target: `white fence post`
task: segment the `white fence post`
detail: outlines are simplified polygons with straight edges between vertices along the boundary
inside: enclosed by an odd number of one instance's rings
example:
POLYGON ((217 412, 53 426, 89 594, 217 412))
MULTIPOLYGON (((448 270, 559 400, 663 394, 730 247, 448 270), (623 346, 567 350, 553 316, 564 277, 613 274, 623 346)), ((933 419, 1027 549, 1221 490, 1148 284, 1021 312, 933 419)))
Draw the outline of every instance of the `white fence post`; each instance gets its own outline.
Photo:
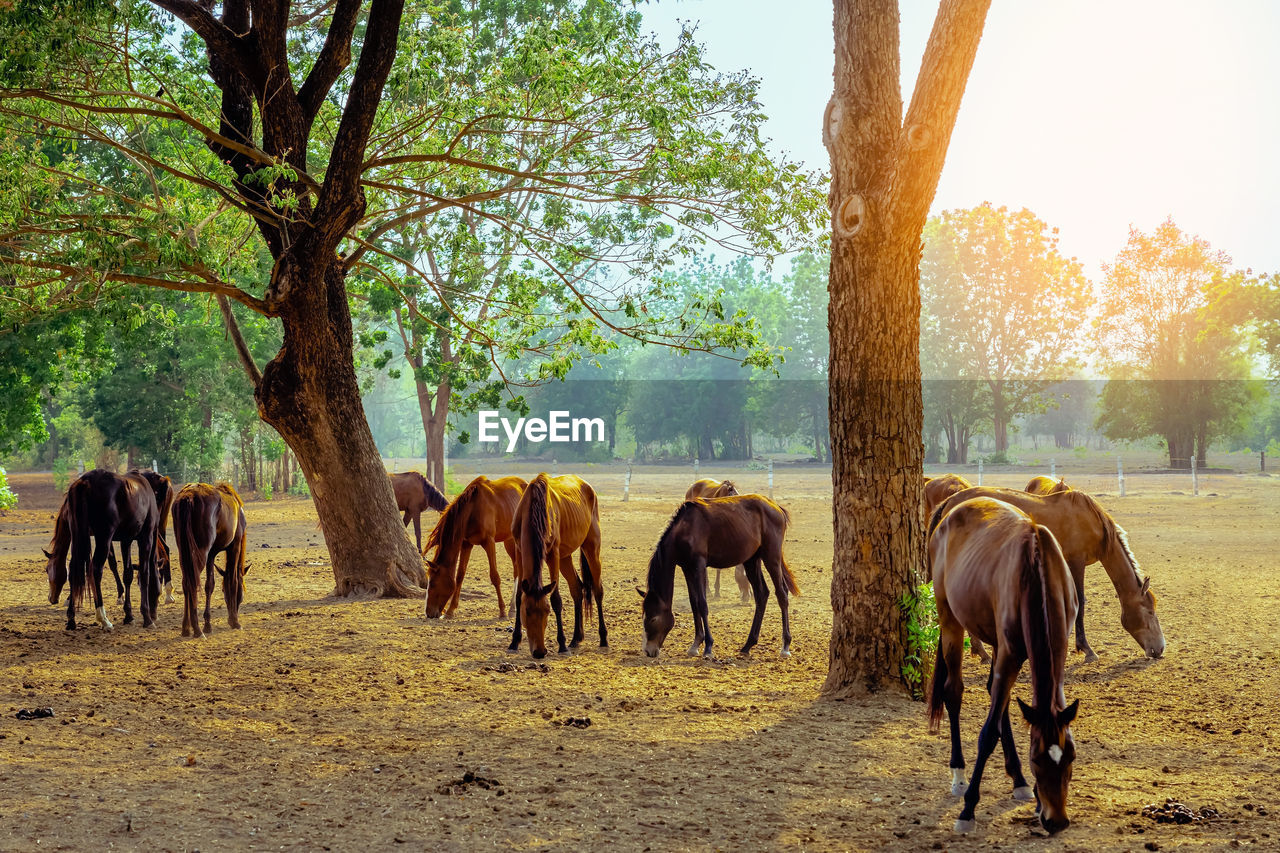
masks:
POLYGON ((624 493, 622 499, 623 502, 629 502, 629 491, 632 474, 632 467, 629 463, 627 469, 624 479, 624 493))
POLYGON ((1190 460, 1190 465, 1193 495, 1198 495, 1197 459, 1193 456, 1190 460))
POLYGON ((558 476, 558 462, 554 456, 552 462, 552 477, 558 476))
POLYGON ((977 485, 982 487, 983 483, 983 468, 984 466, 983 459, 980 458, 978 461, 978 480, 977 485))
POLYGON ((1051 479, 1056 479, 1056 459, 1051 457, 1050 462, 1050 475, 1051 479))
POLYGON ((772 457, 769 461, 768 470, 768 486, 769 498, 772 500, 774 496, 774 475, 773 460, 772 457))
POLYGON ((1117 467, 1118 493, 1120 497, 1125 497, 1125 481, 1121 458, 1117 456, 1117 467))
POLYGON ((699 479, 699 459, 695 456, 693 463, 693 469, 695 481, 699 479))
POLYGON ((152 463, 152 471, 159 473, 158 462, 154 457, 152 463))

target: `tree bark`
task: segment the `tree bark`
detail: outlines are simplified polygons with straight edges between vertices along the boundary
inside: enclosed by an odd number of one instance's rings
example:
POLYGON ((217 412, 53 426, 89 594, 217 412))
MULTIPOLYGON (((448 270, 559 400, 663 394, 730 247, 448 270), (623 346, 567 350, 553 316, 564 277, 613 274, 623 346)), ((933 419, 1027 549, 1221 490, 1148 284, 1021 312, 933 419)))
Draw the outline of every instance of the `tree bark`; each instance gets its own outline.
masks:
POLYGON ((989 383, 992 395, 993 427, 993 438, 995 445, 995 452, 1000 453, 1008 452, 1008 404, 1004 391, 1004 382, 997 380, 989 383))
POLYGON ((824 137, 831 155, 833 235, 830 280, 830 418, 834 496, 833 623, 825 693, 836 697, 901 686, 907 628, 900 601, 920 578, 924 547, 920 515, 923 449, 923 411, 919 349, 919 264, 922 229, 934 194, 961 97, 981 34, 989 0, 943 0, 904 125, 900 89, 898 10, 895 0, 835 0, 835 93, 825 121, 824 137))

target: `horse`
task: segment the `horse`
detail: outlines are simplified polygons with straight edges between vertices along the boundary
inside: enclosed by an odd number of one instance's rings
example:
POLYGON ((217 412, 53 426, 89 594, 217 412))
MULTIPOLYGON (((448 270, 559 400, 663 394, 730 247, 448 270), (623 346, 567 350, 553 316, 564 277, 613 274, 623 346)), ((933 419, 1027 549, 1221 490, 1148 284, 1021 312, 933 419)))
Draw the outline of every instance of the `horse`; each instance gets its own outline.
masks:
MULTIPOLYGON (((124 475, 96 468, 82 475, 70 484, 65 501, 67 505, 67 525, 70 532, 70 560, 67 573, 71 587, 67 608, 67 631, 76 629, 75 614, 81 602, 91 566, 97 622, 106 631, 114 627, 106 615, 101 593, 101 576, 113 541, 120 541, 126 568, 126 580, 131 580, 128 554, 131 543, 138 543, 140 600, 144 628, 153 626, 159 593, 159 577, 156 564, 157 542, 162 541, 164 518, 156 496, 162 492, 164 509, 168 509, 170 494, 168 479, 152 472, 131 471, 124 475), (91 555, 90 536, 96 540, 91 555)), ((127 583, 125 589, 126 622, 132 621, 132 610, 127 583)), ((51 598, 56 603, 59 583, 51 591, 51 598)))
POLYGON ((1070 487, 1066 485, 1064 479, 1053 480, 1052 478, 1041 475, 1032 478, 1024 489, 1028 494, 1044 495, 1053 494, 1068 490, 1070 487))
MULTIPOLYGON (((739 494, 734 483, 728 480, 720 481, 704 478, 693 483, 686 492, 685 501, 733 496, 739 494)), ((739 564, 735 569, 735 580, 739 588, 742 604, 751 601, 751 586, 746 574, 745 566, 739 564)), ((720 587, 722 567, 716 567, 714 597, 718 599, 721 597, 720 587)))
POLYGON ((173 504, 174 528, 183 579, 184 612, 181 636, 201 637, 205 633, 211 633, 210 603, 214 585, 215 558, 220 553, 226 553, 226 570, 220 570, 228 624, 233 629, 239 629, 238 611, 243 599, 243 578, 247 571, 245 556, 247 524, 241 499, 230 483, 220 482, 215 485, 200 483, 187 484, 178 493, 173 504), (206 573, 203 633, 197 620, 198 588, 202 569, 206 573))
POLYGON ((1080 708, 1078 700, 1067 706, 1063 683, 1068 636, 1077 611, 1076 591, 1063 554, 1051 530, 1009 504, 983 496, 960 502, 945 516, 936 514, 927 546, 939 623, 939 643, 929 695, 929 731, 937 733, 944 706, 950 721, 952 795, 964 795, 964 806, 953 828, 958 834, 973 831, 984 766, 999 740, 1003 748, 1006 771, 1013 781, 1013 799, 1023 801, 1036 800, 1040 824, 1052 835, 1069 826, 1066 805, 1075 748, 1070 726, 1080 708), (964 631, 994 646, 996 658, 989 675, 990 707, 979 737, 972 777, 966 787, 959 727, 963 682, 961 667, 964 631), (1030 661, 1032 705, 1017 700, 1023 717, 1030 726, 1030 760, 1035 773, 1035 789, 1029 788, 1022 771, 1009 718, 1009 698, 1024 661, 1030 661))
POLYGON ((586 482, 573 475, 553 477, 540 473, 529 483, 521 497, 512 522, 512 534, 517 544, 518 558, 516 562, 515 625, 509 651, 518 650, 523 625, 528 637, 531 655, 537 660, 546 656, 545 631, 550 611, 556 612, 558 652, 567 653, 562 622, 562 602, 558 586, 558 576, 564 577, 575 603, 575 624, 571 647, 576 647, 584 638, 583 613, 589 620, 593 593, 598 612, 600 647, 608 646, 602 603, 599 510, 595 492, 586 482), (581 583, 571 563, 572 551, 580 549, 581 583), (542 568, 544 561, 548 564, 549 583, 542 585, 542 568))
POLYGON ((925 476, 922 497, 923 519, 927 524, 937 505, 941 503, 953 494, 972 487, 972 484, 960 475, 949 473, 931 478, 925 476))
POLYGON ((473 546, 482 546, 488 558, 490 575, 498 600, 499 618, 506 618, 507 611, 496 563, 495 543, 501 542, 513 564, 513 576, 518 578, 516 542, 512 535, 512 520, 527 483, 519 477, 508 477, 491 480, 483 475, 475 478, 443 512, 434 528, 430 531, 423 554, 435 548, 435 555, 428 559, 428 578, 425 611, 426 618, 451 617, 458 606, 461 588, 473 546))
POLYGON ((1084 568, 1095 562, 1101 562, 1111 580, 1120 601, 1122 625, 1151 659, 1163 655, 1166 643, 1156 612, 1156 598, 1150 589, 1150 579, 1140 576, 1138 563, 1131 550, 1125 530, 1088 494, 1072 489, 1047 495, 1031 495, 1016 489, 976 487, 954 494, 936 508, 931 526, 936 525, 937 518, 964 501, 979 496, 999 499, 1025 512, 1038 524, 1050 528, 1060 545, 1075 583, 1079 607, 1076 622, 1076 650, 1084 653, 1087 663, 1099 659, 1087 641, 1084 626, 1084 568))
POLYGON ((782 616, 782 657, 790 657, 789 596, 801 591, 783 556, 783 542, 790 519, 786 510, 761 495, 749 495, 686 501, 677 510, 659 540, 649 564, 646 592, 637 588, 643 601, 646 656, 656 657, 674 623, 672 604, 675 566, 679 565, 685 573, 696 634, 687 654, 696 655, 701 645, 705 658, 713 657, 713 641, 709 628, 706 596, 706 568, 744 564, 754 592, 755 610, 749 637, 739 652, 745 656, 757 642, 769 593, 761 569, 762 562, 770 574, 782 616))
POLYGON ((403 523, 407 529, 411 519, 414 526, 416 545, 420 553, 423 548, 421 537, 421 513, 429 508, 442 513, 449 504, 448 499, 419 472, 411 471, 388 475, 391 483, 399 511, 404 512, 403 523))

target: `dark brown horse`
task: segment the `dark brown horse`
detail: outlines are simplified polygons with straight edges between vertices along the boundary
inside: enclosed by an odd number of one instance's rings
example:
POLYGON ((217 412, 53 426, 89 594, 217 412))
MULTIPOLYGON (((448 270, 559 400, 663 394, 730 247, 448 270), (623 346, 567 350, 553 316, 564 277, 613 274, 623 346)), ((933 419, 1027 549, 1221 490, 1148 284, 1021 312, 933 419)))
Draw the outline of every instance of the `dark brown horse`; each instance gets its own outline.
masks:
POLYGON ((509 652, 518 650, 523 628, 527 634, 532 657, 539 659, 546 656, 545 633, 550 612, 556 613, 558 652, 567 653, 562 621, 562 604, 557 580, 562 577, 568 586, 575 605, 575 624, 571 647, 576 647, 584 637, 583 617, 590 618, 592 594, 598 610, 600 646, 607 646, 607 631, 603 615, 600 549, 601 539, 598 502, 592 487, 574 475, 550 477, 541 472, 526 488, 517 507, 512 524, 512 533, 518 548, 516 595, 514 605, 516 620, 509 652), (574 550, 580 550, 581 581, 573 568, 571 557, 574 550), (543 586, 542 570, 545 561, 550 581, 543 586))
POLYGON ((1063 684, 1068 638, 1077 610, 1075 587, 1059 545, 1047 527, 1037 525, 1026 513, 996 499, 980 497, 959 503, 946 516, 935 514, 928 550, 939 622, 940 637, 929 699, 930 732, 936 732, 945 706, 950 721, 952 795, 964 794, 964 807, 955 824, 956 833, 973 831, 984 766, 999 741, 1002 746, 1015 801, 1037 799, 1040 824, 1053 835, 1069 825, 1066 803, 1075 749, 1070 727, 1078 710, 1078 700, 1067 706, 1063 684), (972 778, 966 787, 959 726, 963 688, 963 636, 964 632, 993 646, 995 654, 988 685, 991 704, 979 737, 972 778), (1030 661, 1032 704, 1018 703, 1030 728, 1030 758, 1037 782, 1033 792, 1023 775, 1008 711, 1010 696, 1024 662, 1030 661))
POLYGON ((226 567, 222 573, 228 625, 234 629, 239 628, 238 611, 243 599, 243 580, 246 572, 245 555, 247 525, 242 500, 230 484, 222 482, 215 485, 200 483, 188 484, 179 491, 173 505, 175 539, 178 547, 183 580, 184 612, 181 635, 198 637, 211 632, 211 601, 214 585, 215 558, 220 553, 226 553, 226 567), (205 600, 203 633, 197 619, 198 589, 202 570, 205 574, 205 600))
POLYGON ((414 527, 415 539, 418 550, 422 552, 421 527, 421 514, 428 508, 442 513, 449 503, 446 497, 419 472, 409 471, 389 475, 398 509, 404 513, 403 523, 406 528, 412 519, 414 527))
MULTIPOLYGON (((685 501, 733 496, 739 494, 734 483, 728 480, 700 479, 690 486, 685 495, 685 501)), ((739 564, 735 569, 735 580, 739 588, 741 604, 751 600, 751 586, 746 574, 745 566, 739 564)), ((714 598, 721 598, 721 577, 722 567, 715 567, 715 575, 714 598)))
POLYGON ((517 551, 511 528, 516 509, 527 483, 519 477, 508 477, 491 480, 479 475, 449 504, 428 536, 425 551, 435 550, 434 556, 428 559, 428 580, 425 610, 426 618, 450 617, 458 607, 461 588, 473 547, 480 546, 488 558, 490 577, 498 599, 499 618, 506 618, 507 612, 496 562, 496 543, 502 542, 512 563, 514 577, 516 577, 517 551))
POLYGON ((707 617, 708 610, 705 592, 707 566, 726 567, 744 563, 755 596, 755 610, 749 637, 739 653, 746 655, 757 642, 769 593, 761 569, 761 562, 770 574, 782 616, 782 657, 790 656, 789 597, 800 590, 783 554, 783 542, 790 517, 786 510, 761 495, 746 495, 684 502, 674 515, 656 546, 648 568, 647 591, 638 590, 644 602, 645 654, 656 658, 674 622, 672 607, 675 568, 679 564, 685 575, 694 620, 695 638, 687 654, 696 655, 701 646, 705 657, 713 657, 713 642, 707 617))
MULTIPOLYGON (((170 492, 168 479, 152 472, 132 471, 122 476, 101 468, 84 473, 69 485, 67 496, 67 523, 71 536, 68 576, 72 590, 68 600, 67 630, 75 630, 75 614, 82 600, 91 569, 98 625, 108 630, 113 627, 106 615, 101 594, 101 576, 114 540, 120 542, 129 580, 129 546, 136 541, 139 553, 138 570, 143 627, 153 626, 160 585, 156 554, 166 521, 156 497, 161 494, 164 511, 168 509, 170 492)), ((126 583, 126 623, 133 617, 126 583)), ((51 599, 57 600, 56 591, 51 588, 51 599)))
POLYGON ((1055 480, 1049 477, 1041 475, 1032 478, 1024 489, 1028 494, 1043 495, 1053 494, 1064 491, 1067 491, 1070 487, 1065 484, 1065 480, 1061 479, 1055 480))
POLYGON ((1150 588, 1150 579, 1139 576, 1139 566, 1130 549, 1127 534, 1090 495, 1075 489, 1044 495, 1032 495, 1020 490, 988 487, 976 487, 957 493, 938 506, 931 524, 960 502, 979 496, 993 498, 1009 504, 1028 514, 1036 523, 1050 529, 1060 545, 1075 583, 1079 607, 1076 623, 1076 650, 1085 653, 1087 663, 1098 659, 1087 640, 1084 625, 1084 567, 1100 561, 1110 578, 1119 598, 1122 624, 1149 657, 1158 658, 1163 654, 1166 643, 1156 612, 1156 599, 1150 588))

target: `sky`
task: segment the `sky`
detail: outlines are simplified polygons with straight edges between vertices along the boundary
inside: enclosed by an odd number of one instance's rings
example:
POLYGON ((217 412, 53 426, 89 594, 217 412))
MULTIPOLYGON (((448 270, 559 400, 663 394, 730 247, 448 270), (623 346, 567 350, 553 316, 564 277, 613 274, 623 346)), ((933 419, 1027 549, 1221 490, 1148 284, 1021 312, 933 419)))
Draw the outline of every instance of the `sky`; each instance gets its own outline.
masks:
MULTIPOLYGON (((1060 250, 1081 259, 1092 276, 1124 246, 1131 225, 1148 232, 1167 217, 1231 256, 1237 268, 1280 273, 1280 49, 1280 3, 1267 0, 993 0, 933 206, 934 212, 984 203, 1029 209, 1060 232, 1060 250)), ((765 130, 773 149, 825 173, 830 163, 820 137, 821 116, 832 91, 833 42, 831 2, 824 0, 660 0, 642 7, 647 27, 673 42, 682 21, 697 24, 697 38, 707 46, 707 59, 721 71, 748 69, 761 80, 760 98, 770 119, 765 130)), ((907 103, 938 3, 927 0, 902 0, 903 101, 907 103)))

